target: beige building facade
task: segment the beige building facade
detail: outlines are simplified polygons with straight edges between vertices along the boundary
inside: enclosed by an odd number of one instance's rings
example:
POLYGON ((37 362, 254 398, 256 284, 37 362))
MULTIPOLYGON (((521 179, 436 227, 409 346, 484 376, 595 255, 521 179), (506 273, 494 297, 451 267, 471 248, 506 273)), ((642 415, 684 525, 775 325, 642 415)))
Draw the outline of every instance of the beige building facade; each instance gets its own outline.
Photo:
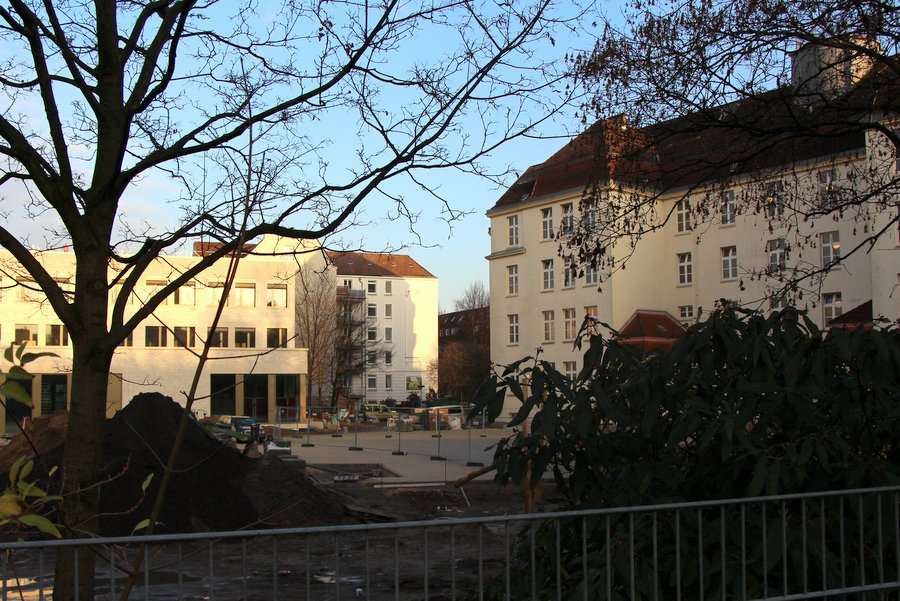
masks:
MULTIPOLYGON (((540 165, 529 168, 487 213, 490 223, 491 358, 501 365, 536 353, 572 378, 580 368, 582 352, 573 346, 586 314, 618 330, 639 310, 665 311, 686 326, 705 316, 721 298, 768 312, 789 303, 808 310, 810 318, 822 327, 854 308, 866 307, 872 317, 900 318, 900 239, 895 225, 897 198, 873 198, 871 203, 810 219, 800 219, 801 209, 830 202, 844 192, 859 196, 896 178, 897 163, 892 152, 884 152, 886 139, 876 133, 858 134, 841 140, 840 148, 812 148, 800 162, 685 185, 665 187, 663 192, 633 189, 610 174, 600 185, 602 202, 615 203, 621 196, 645 194, 653 207, 649 222, 656 227, 633 245, 623 240, 611 246, 602 264, 569 262, 565 257, 570 239, 604 225, 595 205, 586 202, 584 189, 596 174, 597 145, 584 138, 594 136, 609 123, 595 126, 540 165), (787 275, 800 272, 814 274, 802 289, 784 294, 787 275), (882 234, 869 241, 874 231, 882 234)), ((518 405, 510 398, 501 419, 507 419, 518 405)))
MULTIPOLYGON (((225 259, 202 273, 200 277, 179 289, 147 319, 141 323, 115 353, 112 364, 107 414, 111 415, 140 392, 161 392, 183 405, 199 362, 198 355, 207 336, 213 340, 209 361, 203 366, 193 407, 199 416, 240 414, 253 416, 263 423, 298 422, 304 417, 307 364, 306 349, 295 347, 295 292, 292 280, 300 262, 317 261, 324 264, 324 256, 315 246, 268 236, 255 245, 255 252, 242 257, 222 317, 215 331, 209 328, 222 294, 227 265, 225 259)), ((69 407, 71 385, 71 345, 65 329, 39 291, 30 289, 28 280, 14 278, 19 271, 9 253, 0 253, 4 273, 0 282, 0 343, 5 349, 12 343, 28 342, 28 350, 54 353, 28 365, 35 377, 29 386, 34 408, 29 409, 11 404, 3 418, 5 431, 15 429, 14 421, 69 407)), ((193 256, 165 256, 151 265, 128 301, 126 312, 136 310, 147 297, 198 259, 193 256)), ((66 252, 45 252, 37 257, 60 283, 74 281, 74 254, 66 252)))

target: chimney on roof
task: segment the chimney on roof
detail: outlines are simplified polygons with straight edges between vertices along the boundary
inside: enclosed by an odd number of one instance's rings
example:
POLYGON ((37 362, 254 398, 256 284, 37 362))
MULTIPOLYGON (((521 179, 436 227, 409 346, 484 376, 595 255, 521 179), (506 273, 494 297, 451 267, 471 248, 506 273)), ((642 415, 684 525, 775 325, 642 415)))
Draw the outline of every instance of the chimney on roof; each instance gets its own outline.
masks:
POLYGON ((874 60, 864 51, 882 52, 876 38, 868 39, 858 36, 846 37, 807 43, 792 52, 791 74, 796 102, 802 105, 812 105, 844 94, 868 74, 874 65, 874 60))

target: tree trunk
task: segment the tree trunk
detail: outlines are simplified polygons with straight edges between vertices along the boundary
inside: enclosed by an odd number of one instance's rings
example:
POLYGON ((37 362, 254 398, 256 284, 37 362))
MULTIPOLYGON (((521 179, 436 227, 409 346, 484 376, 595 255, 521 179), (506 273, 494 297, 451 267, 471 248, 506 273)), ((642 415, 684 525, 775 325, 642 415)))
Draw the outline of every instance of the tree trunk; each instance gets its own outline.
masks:
MULTIPOLYGON (((108 379, 113 353, 107 337, 107 263, 104 257, 99 259, 90 253, 78 254, 76 277, 75 311, 83 321, 70 327, 73 349, 71 400, 68 410, 68 424, 62 470, 63 501, 61 511, 62 530, 66 538, 86 538, 98 533, 99 482, 107 400, 108 379)), ((94 598, 94 554, 86 548, 78 553, 76 565, 73 550, 61 551, 57 557, 54 599, 68 601, 76 599, 86 601, 94 598)))

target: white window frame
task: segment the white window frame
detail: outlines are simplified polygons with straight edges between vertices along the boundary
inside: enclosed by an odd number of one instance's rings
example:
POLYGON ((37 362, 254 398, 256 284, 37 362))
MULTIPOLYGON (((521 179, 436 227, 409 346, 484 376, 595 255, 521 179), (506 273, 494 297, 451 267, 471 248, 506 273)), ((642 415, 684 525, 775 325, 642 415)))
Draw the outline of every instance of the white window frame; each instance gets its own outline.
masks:
POLYGON ((577 281, 577 266, 574 257, 567 257, 565 260, 564 277, 563 288, 569 288, 574 287, 577 281))
POLYGON ((391 342, 393 341, 392 334, 392 327, 385 327, 384 332, 384 342, 391 342))
POLYGON ((738 276, 738 263, 736 246, 727 246, 720 249, 721 256, 722 276, 722 280, 727 281, 737 280, 738 276))
POLYGON ((822 294, 823 319, 823 323, 826 328, 832 323, 831 322, 842 314, 842 292, 832 292, 822 294))
POLYGON ((270 308, 287 308, 287 284, 267 284, 266 293, 266 306, 270 308))
POLYGON ((768 255, 768 274, 775 274, 785 270, 786 266, 786 243, 784 238, 777 238, 768 241, 766 247, 768 255))
POLYGON ((563 361, 563 374, 570 380, 574 380, 577 376, 577 361, 563 361))
POLYGON ((256 287, 255 283, 250 283, 242 282, 240 283, 235 283, 231 291, 232 303, 228 306, 246 308, 251 308, 256 306, 256 287))
POLYGON ((367 390, 377 390, 377 375, 367 375, 367 390))
POLYGON ((367 294, 377 294, 377 281, 373 280, 368 280, 367 283, 367 294))
POLYGON ((694 306, 691 304, 687 305, 681 305, 678 307, 679 311, 679 318, 683 320, 694 319, 694 306))
POLYGON ((543 342, 553 342, 555 337, 555 310, 542 310, 543 332, 543 342))
POLYGON ((507 265, 507 270, 508 290, 507 294, 511 296, 518 294, 519 290, 518 265, 517 264, 507 265))
POLYGON ((519 344, 519 314, 507 314, 508 330, 508 344, 519 344))
POLYGON ((507 217, 508 225, 508 246, 517 246, 519 243, 519 230, 518 215, 512 215, 507 217))
POLYGON ((570 340, 574 340, 577 334, 576 308, 567 308, 563 309, 564 325, 564 339, 568 341, 570 340))
POLYGON ((367 306, 367 317, 370 318, 377 318, 377 305, 374 303, 368 303, 367 306))
POLYGON ((723 225, 734 225, 736 222, 736 207, 734 191, 730 190, 726 190, 721 193, 720 203, 721 223, 723 225))
POLYGON ((561 208, 562 215, 560 228, 561 234, 568 235, 574 233, 574 207, 572 203, 564 203, 561 208))
POLYGON ((679 233, 691 231, 692 228, 690 214, 690 207, 687 200, 681 199, 676 202, 675 206, 676 228, 679 233))
POLYGON ((392 374, 385 374, 385 390, 392 390, 392 374))
POLYGON ((692 252, 686 252, 684 253, 677 253, 678 275, 678 285, 687 285, 692 284, 693 280, 692 275, 692 252))
POLYGON ((777 219, 784 217, 785 207, 784 189, 785 190, 784 182, 780 181, 768 183, 766 190, 766 214, 769 219, 777 219))
POLYGON ((384 305, 384 315, 385 319, 392 319, 392 304, 389 304, 389 303, 384 305))
POLYGON ((555 286, 555 277, 553 259, 542 260, 542 290, 553 290, 555 286))
POLYGON ((196 286, 194 282, 189 282, 184 284, 176 289, 172 296, 174 305, 187 306, 194 306, 196 303, 196 286))
POLYGON ((549 207, 541 209, 541 231, 543 240, 549 240, 554 238, 553 230, 553 214, 552 207, 549 207))
POLYGON ((840 235, 839 231, 820 232, 819 237, 822 265, 823 268, 830 265, 835 266, 835 261, 840 261, 840 235))
POLYGON ((594 285, 598 283, 598 270, 594 259, 593 259, 585 265, 585 284, 594 285))

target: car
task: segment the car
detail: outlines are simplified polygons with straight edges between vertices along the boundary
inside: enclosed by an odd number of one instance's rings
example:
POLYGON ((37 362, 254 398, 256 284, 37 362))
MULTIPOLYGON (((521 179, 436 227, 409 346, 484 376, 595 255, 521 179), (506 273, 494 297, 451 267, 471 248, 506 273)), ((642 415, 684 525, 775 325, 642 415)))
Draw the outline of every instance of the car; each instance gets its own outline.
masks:
POLYGON ((255 434, 256 442, 266 442, 267 436, 266 430, 253 418, 248 416, 238 416, 226 415, 220 416, 212 422, 210 430, 215 435, 226 437, 233 438, 240 443, 246 443, 253 442, 255 434))
POLYGON ((365 403, 362 407, 362 412, 365 419, 370 420, 374 419, 378 421, 384 421, 389 419, 398 417, 399 413, 395 410, 383 404, 375 403, 365 403))

